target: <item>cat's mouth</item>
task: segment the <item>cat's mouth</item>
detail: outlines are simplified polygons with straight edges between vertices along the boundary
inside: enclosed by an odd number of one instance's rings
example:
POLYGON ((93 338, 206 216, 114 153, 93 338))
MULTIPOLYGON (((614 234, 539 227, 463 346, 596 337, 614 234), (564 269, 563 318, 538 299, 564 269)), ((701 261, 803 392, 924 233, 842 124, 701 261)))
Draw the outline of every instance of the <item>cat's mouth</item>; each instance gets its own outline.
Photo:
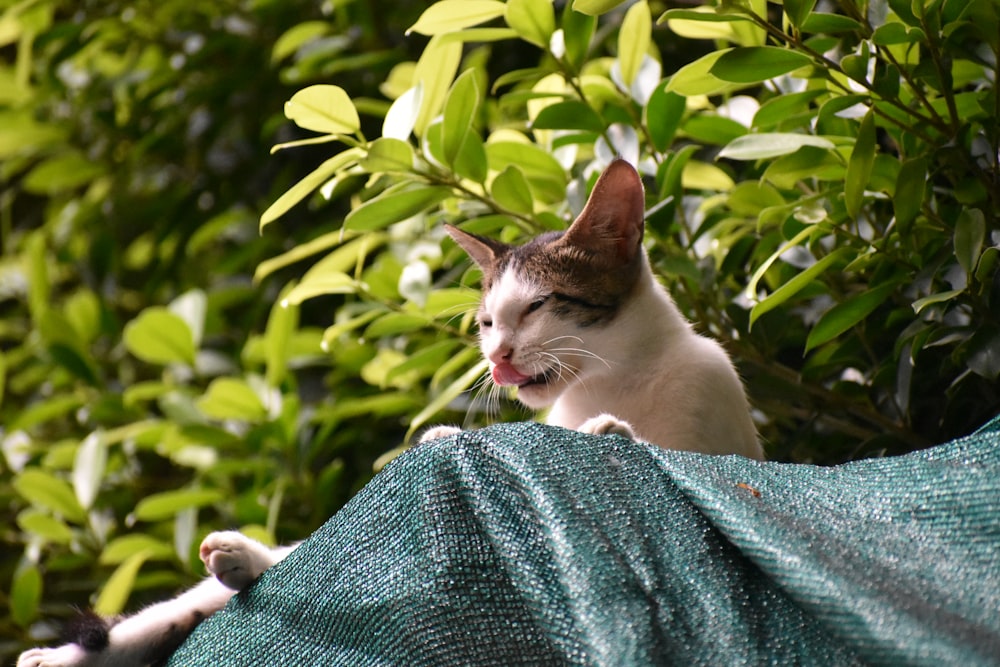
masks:
POLYGON ((493 366, 491 373, 493 380, 497 385, 504 386, 515 386, 519 388, 548 384, 550 381, 555 369, 550 369, 540 374, 534 375, 527 375, 519 371, 510 363, 503 362, 493 366))

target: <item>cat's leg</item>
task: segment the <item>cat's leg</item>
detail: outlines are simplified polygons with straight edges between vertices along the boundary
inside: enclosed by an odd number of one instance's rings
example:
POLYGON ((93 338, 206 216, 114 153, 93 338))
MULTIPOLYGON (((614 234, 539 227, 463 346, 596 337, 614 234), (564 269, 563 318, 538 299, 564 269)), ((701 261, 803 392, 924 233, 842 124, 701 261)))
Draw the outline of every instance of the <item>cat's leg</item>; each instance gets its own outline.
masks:
POLYGON ((577 430, 581 432, 595 435, 616 434, 623 436, 633 441, 638 440, 633 428, 630 424, 607 413, 603 413, 599 415, 586 420, 577 430))
POLYGON ((90 617, 81 626, 76 641, 54 648, 38 648, 23 652, 16 667, 137 667, 160 661, 169 656, 202 620, 224 606, 236 591, 246 587, 266 569, 284 558, 294 547, 271 549, 237 532, 216 532, 208 535, 201 545, 200 555, 210 573, 214 575, 175 598, 156 604, 120 621, 90 617))
POLYGON ((461 432, 462 429, 454 426, 440 425, 430 428, 422 434, 419 440, 420 443, 426 442, 440 438, 449 437, 461 432))

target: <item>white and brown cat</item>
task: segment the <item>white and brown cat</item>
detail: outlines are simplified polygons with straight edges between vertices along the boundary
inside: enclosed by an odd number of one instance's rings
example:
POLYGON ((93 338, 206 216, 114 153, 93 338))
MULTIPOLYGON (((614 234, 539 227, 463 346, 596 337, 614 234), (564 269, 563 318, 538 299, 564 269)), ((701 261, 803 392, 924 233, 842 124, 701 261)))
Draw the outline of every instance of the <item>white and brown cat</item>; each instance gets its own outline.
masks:
MULTIPOLYGON (((478 314, 482 353, 489 360, 492 379, 497 385, 517 387, 517 399, 532 409, 550 408, 546 423, 595 434, 615 433, 672 449, 763 458, 741 381, 724 350, 715 342, 696 334, 654 276, 643 246, 645 199, 640 177, 630 164, 618 159, 601 174, 582 213, 565 233, 546 233, 521 246, 510 246, 448 226, 447 231, 482 269, 482 298, 478 314)), ((223 607, 229 598, 290 552, 293 547, 271 549, 237 532, 210 533, 201 546, 201 557, 212 577, 172 600, 156 604, 118 622, 94 617, 82 625, 76 641, 58 647, 33 649, 22 654, 17 667, 129 667, 157 662, 170 654, 202 619, 223 607)), ((457 432, 457 428, 442 425, 423 434, 422 441, 457 432)))

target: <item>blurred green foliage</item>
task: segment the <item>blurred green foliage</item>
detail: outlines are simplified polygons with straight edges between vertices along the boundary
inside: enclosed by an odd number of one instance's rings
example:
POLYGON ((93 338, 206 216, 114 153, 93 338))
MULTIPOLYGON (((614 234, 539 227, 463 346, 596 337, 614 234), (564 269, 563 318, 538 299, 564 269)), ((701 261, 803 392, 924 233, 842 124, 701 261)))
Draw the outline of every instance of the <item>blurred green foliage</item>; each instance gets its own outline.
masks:
POLYGON ((596 174, 617 153, 639 165, 648 187, 647 243, 655 269, 699 329, 724 341, 743 371, 772 458, 823 463, 908 451, 969 432, 997 412, 1000 347, 997 271, 1000 201, 998 67, 1000 16, 993 0, 731 1, 705 4, 603 0, 445 0, 432 4, 244 0, 127 2, 0 2, 0 175, 0 446, 0 495, 5 513, 0 598, 10 611, 0 619, 0 656, 48 638, 73 603, 112 612, 169 594, 201 572, 195 552, 202 534, 237 526, 269 542, 301 538, 333 512, 423 425, 450 420, 472 426, 526 414, 468 392, 483 375, 471 328, 478 276, 440 227, 444 220, 512 242, 565 225, 581 207, 596 174))

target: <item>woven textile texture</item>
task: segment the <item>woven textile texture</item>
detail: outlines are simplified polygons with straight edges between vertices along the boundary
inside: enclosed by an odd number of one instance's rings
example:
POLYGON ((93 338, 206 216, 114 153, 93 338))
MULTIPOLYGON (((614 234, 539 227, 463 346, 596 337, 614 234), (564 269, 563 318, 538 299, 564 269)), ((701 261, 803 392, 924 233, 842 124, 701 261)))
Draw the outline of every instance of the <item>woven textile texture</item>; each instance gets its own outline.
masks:
POLYGON ((612 436, 598 437, 536 424, 500 425, 420 445, 398 458, 290 556, 200 626, 170 661, 174 667, 350 665, 851 665, 1000 665, 1000 418, 969 437, 911 455, 824 468, 665 451, 612 436))

